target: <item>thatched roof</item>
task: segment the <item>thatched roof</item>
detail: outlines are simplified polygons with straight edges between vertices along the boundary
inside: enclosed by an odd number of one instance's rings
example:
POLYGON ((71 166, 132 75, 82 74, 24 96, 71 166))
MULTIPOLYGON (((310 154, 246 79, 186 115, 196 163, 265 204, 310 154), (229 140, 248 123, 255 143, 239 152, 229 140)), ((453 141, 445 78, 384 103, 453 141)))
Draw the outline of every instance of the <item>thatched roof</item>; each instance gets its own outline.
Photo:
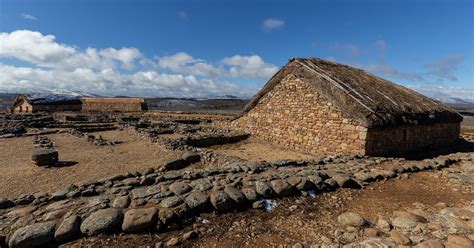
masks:
POLYGON ((33 93, 35 94, 22 94, 17 96, 14 102, 14 107, 19 101, 23 100, 32 105, 52 105, 81 104, 79 97, 75 96, 60 94, 33 93))
POLYGON ((84 103, 117 103, 140 104, 145 102, 143 98, 131 98, 121 97, 119 98, 81 98, 81 101, 84 103))
POLYGON ((241 116, 248 112, 257 105, 261 98, 265 95, 286 76, 291 74, 314 86, 317 92, 323 95, 336 106, 348 117, 367 127, 378 127, 409 124, 415 125, 433 123, 457 123, 462 121, 462 116, 447 106, 438 101, 429 98, 412 90, 376 76, 365 71, 345 65, 314 58, 298 58, 290 60, 288 64, 279 70, 251 100, 242 112, 241 116))

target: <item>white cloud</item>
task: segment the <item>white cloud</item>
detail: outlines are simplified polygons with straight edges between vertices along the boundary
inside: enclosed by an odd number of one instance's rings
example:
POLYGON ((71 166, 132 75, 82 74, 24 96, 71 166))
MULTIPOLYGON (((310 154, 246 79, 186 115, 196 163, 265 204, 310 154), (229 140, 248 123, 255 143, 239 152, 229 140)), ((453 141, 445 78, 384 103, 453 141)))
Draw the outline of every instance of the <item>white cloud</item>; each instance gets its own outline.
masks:
POLYGON ((192 57, 192 56, 188 54, 183 52, 178 53, 170 56, 166 56, 158 58, 158 66, 163 69, 167 69, 173 72, 180 73, 202 76, 217 77, 223 72, 218 68, 205 62, 204 60, 200 59, 196 59, 192 57))
POLYGON ((107 48, 102 50, 98 50, 94 48, 88 48, 84 51, 78 51, 75 47, 63 44, 57 43, 54 35, 44 35, 38 32, 26 30, 18 30, 10 33, 0 33, 0 57, 6 57, 15 58, 42 67, 70 69, 81 68, 97 68, 101 69, 110 68, 114 68, 118 65, 126 68, 130 68, 134 66, 134 61, 142 57, 138 49, 134 48, 122 48, 118 50, 111 48, 107 48))
POLYGON ((198 97, 213 96, 225 94, 232 94, 240 96, 248 96, 254 93, 252 90, 224 81, 219 81, 208 79, 199 79, 191 75, 171 74, 161 73, 149 70, 141 71, 131 74, 124 74, 114 70, 108 69, 97 71, 85 68, 79 68, 73 71, 65 71, 51 70, 39 68, 17 67, 0 64, 0 91, 15 92, 46 92, 56 89, 65 89, 75 91, 80 91, 105 95, 167 96, 184 97, 198 97))
POLYGON ((21 16, 23 19, 32 20, 36 21, 38 19, 34 16, 29 14, 23 13, 22 12, 21 16))
POLYGON ((236 55, 231 57, 227 57, 222 60, 222 63, 229 66, 228 72, 232 77, 253 78, 257 78, 268 79, 279 70, 275 65, 264 62, 260 56, 256 55, 246 56, 236 55))
POLYGON ((474 88, 464 87, 456 87, 448 86, 441 84, 424 83, 422 84, 416 84, 408 85, 408 87, 416 91, 435 99, 439 100, 443 102, 456 102, 459 98, 459 100, 468 101, 474 103, 474 88))
POLYGON ((263 21, 262 26, 264 30, 269 31, 282 28, 285 24, 286 23, 282 20, 280 19, 270 18, 263 21))
POLYGON ((437 80, 440 81, 446 80, 457 81, 456 71, 459 65, 464 59, 464 55, 451 55, 447 56, 434 60, 429 61, 424 65, 429 71, 429 75, 436 77, 437 80))
POLYGON ((228 82, 228 78, 251 79, 267 79, 277 71, 277 66, 264 62, 262 58, 256 55, 248 56, 237 55, 225 58, 213 64, 183 52, 164 57, 146 58, 137 48, 108 48, 100 49, 89 47, 83 50, 75 46, 58 43, 54 36, 27 30, 19 30, 9 33, 0 33, 0 57, 6 57, 30 63, 32 65, 14 66, 0 63, 0 91, 17 92, 45 92, 57 89, 80 91, 105 95, 175 96, 196 97, 230 94, 241 96, 251 96, 257 89, 244 87, 228 82), (129 70, 122 70, 134 68, 133 73, 129 70))

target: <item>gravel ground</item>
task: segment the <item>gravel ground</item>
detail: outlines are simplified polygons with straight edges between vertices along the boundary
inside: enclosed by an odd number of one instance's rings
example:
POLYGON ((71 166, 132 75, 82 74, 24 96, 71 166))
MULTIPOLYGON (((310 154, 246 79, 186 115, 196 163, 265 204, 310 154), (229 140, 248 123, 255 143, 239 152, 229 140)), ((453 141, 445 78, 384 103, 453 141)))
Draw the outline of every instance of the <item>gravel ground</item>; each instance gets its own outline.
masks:
POLYGON ((109 131, 99 133, 106 139, 124 142, 114 146, 96 146, 82 139, 66 133, 47 135, 48 138, 54 142, 59 153, 60 161, 78 162, 71 166, 56 168, 35 167, 31 161, 31 155, 35 148, 31 137, 23 137, 0 140, 0 198, 16 197, 23 194, 32 194, 40 192, 53 192, 61 189, 73 183, 103 178, 113 175, 139 170, 144 170, 150 167, 160 167, 165 161, 180 156, 180 152, 167 150, 156 144, 152 144, 148 141, 131 135, 125 131, 109 131))

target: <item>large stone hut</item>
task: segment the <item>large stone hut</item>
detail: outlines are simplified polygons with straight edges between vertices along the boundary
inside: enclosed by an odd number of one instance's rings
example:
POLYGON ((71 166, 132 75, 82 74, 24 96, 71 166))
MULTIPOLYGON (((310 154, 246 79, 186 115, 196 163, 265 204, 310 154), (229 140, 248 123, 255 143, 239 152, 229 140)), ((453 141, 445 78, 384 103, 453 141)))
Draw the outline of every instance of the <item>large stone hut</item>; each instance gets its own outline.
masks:
POLYGON ((76 97, 60 95, 46 94, 36 93, 38 94, 22 94, 17 96, 13 104, 12 111, 15 113, 27 113, 42 112, 65 111, 77 111, 81 110, 82 102, 76 97))
POLYGON ((440 102, 436 101, 414 91, 378 77, 362 70, 348 66, 314 58, 299 58, 292 60, 275 74, 259 92, 253 97, 239 117, 232 121, 231 125, 239 129, 250 133, 262 139, 294 149, 309 152, 314 154, 331 152, 376 155, 399 153, 452 145, 458 140, 462 118, 459 114, 440 102))
POLYGON ((82 98, 81 100, 83 105, 82 108, 83 111, 114 111, 131 112, 147 110, 147 106, 143 98, 82 98))

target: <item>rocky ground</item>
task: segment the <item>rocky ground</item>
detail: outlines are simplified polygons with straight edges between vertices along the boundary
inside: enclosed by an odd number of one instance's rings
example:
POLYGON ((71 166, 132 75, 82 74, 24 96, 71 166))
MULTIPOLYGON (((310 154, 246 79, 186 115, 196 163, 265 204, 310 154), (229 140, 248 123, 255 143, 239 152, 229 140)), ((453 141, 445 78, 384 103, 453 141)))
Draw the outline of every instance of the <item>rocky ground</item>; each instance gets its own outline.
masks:
MULTIPOLYGON (((413 154, 404 158, 371 157, 331 154, 309 157, 305 154, 297 154, 292 158, 282 160, 281 154, 263 154, 268 147, 241 139, 246 137, 241 134, 215 128, 209 125, 207 117, 184 118, 169 115, 160 117, 160 121, 133 117, 129 117, 115 123, 124 131, 96 131, 93 140, 78 130, 77 125, 52 122, 52 126, 70 130, 59 134, 12 137, 1 140, 3 149, 9 149, 4 142, 17 142, 24 139, 24 146, 58 149, 61 157, 61 147, 70 147, 57 138, 64 136, 74 139, 78 150, 85 146, 95 149, 121 149, 128 143, 95 144, 97 140, 121 140, 121 132, 126 132, 132 137, 151 146, 158 146, 174 153, 172 159, 162 159, 150 166, 112 171, 98 171, 96 167, 88 172, 97 174, 71 184, 59 183, 57 187, 33 191, 20 195, 11 187, 0 201, 0 247, 58 246, 69 247, 161 247, 172 246, 195 247, 394 247, 401 246, 436 247, 473 247, 474 215, 474 143, 468 141, 460 142, 458 146, 423 154, 413 154), (260 152, 250 152, 249 147, 260 147, 260 152)), ((52 173, 50 179, 59 168, 41 168, 34 169, 52 173)), ((68 174, 56 175, 58 183, 67 180, 68 174)), ((91 159, 104 159, 98 154, 91 159)), ((104 126, 86 127, 93 130, 104 126)), ((288 151, 284 157, 295 155, 288 151)), ((74 155, 74 149, 65 154, 74 155)), ((30 188, 36 181, 31 180, 30 188)))

